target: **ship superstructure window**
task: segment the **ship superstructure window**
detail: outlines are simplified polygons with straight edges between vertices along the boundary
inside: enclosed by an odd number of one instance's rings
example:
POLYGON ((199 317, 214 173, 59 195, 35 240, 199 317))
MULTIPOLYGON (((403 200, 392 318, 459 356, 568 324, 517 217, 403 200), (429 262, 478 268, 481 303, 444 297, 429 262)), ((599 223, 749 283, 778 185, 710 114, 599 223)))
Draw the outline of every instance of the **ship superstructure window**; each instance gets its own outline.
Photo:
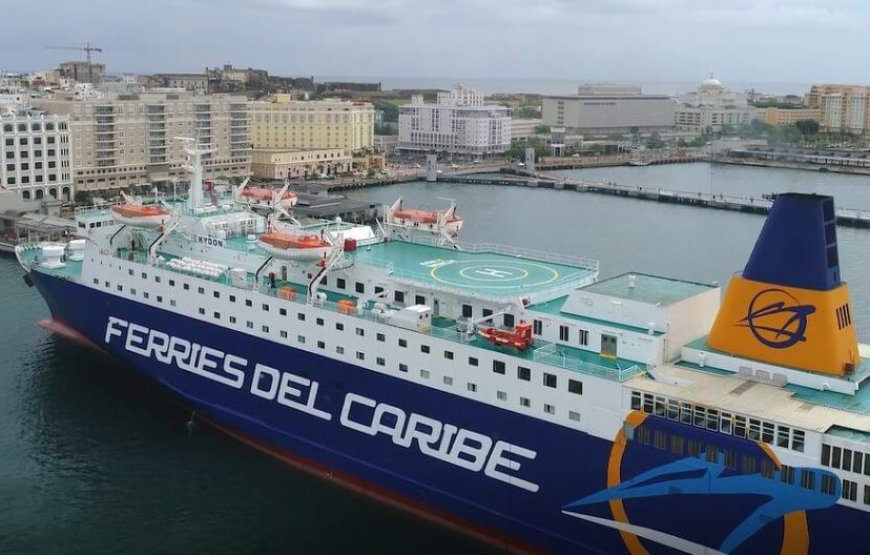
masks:
POLYGON ((395 291, 394 294, 394 299, 396 303, 400 303, 402 304, 404 303, 405 293, 402 291, 395 291))
POLYGON ((582 382, 574 379, 569 379, 568 384, 568 388, 569 392, 579 395, 582 395, 583 391, 583 386, 582 382))
POLYGON ((504 375, 506 371, 506 366, 504 362, 497 360, 493 360, 493 373, 504 375))
POLYGON ((250 299, 246 299, 245 301, 245 305, 248 307, 252 307, 252 301, 250 299))
POLYGON ((462 317, 467 318, 471 318, 473 315, 473 309, 471 305, 467 304, 463 304, 462 307, 462 317))
POLYGON ((324 326, 324 319, 322 318, 316 318, 316 325, 320 326, 324 326))
POLYGON ((262 305, 262 310, 265 311, 269 311, 270 308, 268 304, 264 303, 262 305))
POLYGON ((444 358, 449 360, 453 360, 454 358, 454 353, 451 351, 444 351, 444 358))
POLYGON ((562 341, 568 341, 569 339, 569 330, 568 326, 564 325, 560 325, 559 330, 559 340, 562 341))
POLYGON ((229 301, 235 303, 236 301, 236 296, 234 295, 229 295, 229 301))
POLYGON ((297 319, 300 321, 305 321, 306 318, 304 313, 297 313, 297 319))
POLYGON ((569 420, 577 422, 581 422, 581 416, 579 412, 573 411, 569 411, 569 420))
POLYGON ((385 334, 381 333, 377 333, 376 336, 376 340, 380 342, 385 342, 385 334))
POLYGON ((401 348, 407 348, 408 344, 406 339, 400 338, 398 340, 398 346, 401 348))
POLYGON ((377 357, 376 360, 376 364, 380 366, 385 366, 385 359, 382 357, 377 357))
POLYGON ((542 335, 543 327, 543 322, 540 320, 533 320, 533 334, 538 336, 542 335))
POLYGON ((407 373, 408 371, 408 367, 406 364, 400 363, 398 367, 400 372, 403 372, 407 373))
POLYGON ((187 283, 183 283, 183 288, 184 290, 188 290, 190 289, 190 285, 187 283))
POLYGON ((415 298, 415 304, 420 305, 424 305, 425 303, 425 297, 421 295, 416 295, 415 298))
POLYGON ((430 354, 430 347, 427 345, 421 345, 420 349, 422 353, 428 354, 429 352, 430 354))
POLYGON ((421 378, 425 379, 429 379, 430 377, 430 373, 429 371, 425 369, 422 369, 421 368, 420 373, 421 378))
POLYGON ((548 387, 553 388, 557 388, 557 377, 555 374, 543 373, 543 384, 548 387))
POLYGON ((543 409, 544 407, 544 412, 547 414, 554 415, 555 413, 555 406, 550 404, 544 404, 543 409))
POLYGON ((443 376, 442 380, 444 384, 448 386, 452 386, 454 382, 453 377, 449 376, 443 376))
POLYGON ((360 282, 356 282, 355 285, 355 290, 357 293, 364 294, 365 292, 365 284, 364 284, 360 282))
POLYGON ((336 288, 341 289, 346 289, 346 280, 343 278, 337 278, 336 283, 336 288))
POLYGON ((246 327, 250 329, 252 329, 254 328, 254 324, 253 321, 246 321, 246 327))
POLYGON ((343 323, 337 322, 336 322, 335 326, 337 331, 342 331, 344 330, 344 326, 343 323))
POLYGON ((497 391, 497 399, 500 401, 507 401, 507 393, 503 391, 497 391))
POLYGON ((204 294, 204 288, 202 287, 198 287, 198 290, 197 290, 199 294, 204 294))
POLYGON ((288 332, 285 330, 281 330, 279 333, 279 334, 281 338, 287 338, 288 336, 288 332))
POLYGON ((287 310, 284 308, 280 308, 279 311, 279 315, 284 316, 288 315, 287 314, 287 310))
POLYGON ((470 392, 476 392, 477 390, 477 385, 474 383, 469 382, 468 384, 467 382, 467 390, 470 392))
POLYGON ((219 312, 213 312, 213 317, 216 319, 220 319, 221 316, 219 312))
POLYGON ((479 364, 479 360, 475 357, 469 357, 468 360, 469 365, 475 367, 477 367, 479 364))
POLYGON ((531 406, 531 402, 530 399, 524 397, 520 397, 520 405, 527 408, 531 406))
POLYGON ((365 332, 363 328, 361 328, 357 327, 355 331, 356 335, 359 336, 364 336, 365 334, 365 332))
POLYGON ((517 371, 518 379, 525 381, 531 381, 531 371, 528 367, 518 366, 517 371))
POLYGON ((841 497, 848 500, 853 501, 857 501, 857 483, 850 480, 845 480, 845 478, 842 482, 842 488, 841 497))
MULTIPOLYGON (((821 492, 832 496, 835 492, 836 486, 836 481, 835 477, 829 474, 822 474, 820 482, 820 486, 821 492)), ((865 486, 865 504, 866 502, 866 495, 867 491, 870 486, 865 486)))
POLYGON ((336 353, 340 355, 342 355, 346 352, 345 351, 344 347, 340 346, 336 346, 336 353))
POLYGON ((305 336, 301 335, 298 335, 297 338, 298 343, 303 344, 305 344, 305 336))

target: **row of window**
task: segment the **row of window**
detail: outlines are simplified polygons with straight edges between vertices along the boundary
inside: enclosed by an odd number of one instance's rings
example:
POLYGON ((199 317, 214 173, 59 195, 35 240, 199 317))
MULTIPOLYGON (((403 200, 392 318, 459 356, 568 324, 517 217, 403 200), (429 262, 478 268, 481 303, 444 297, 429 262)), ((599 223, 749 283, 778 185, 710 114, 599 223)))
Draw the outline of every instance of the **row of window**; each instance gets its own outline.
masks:
MULTIPOLYGON (((27 146, 29 143, 29 137, 21 137, 17 143, 22 146, 27 146)), ((42 145, 42 137, 33 137, 32 145, 42 145)), ((5 141, 5 146, 14 146, 15 142, 14 138, 6 138, 5 141)), ((46 138, 46 144, 56 144, 56 139, 53 135, 46 138)))
MULTIPOLYGON (((546 372, 542 372, 542 384, 548 388, 558 389, 558 375, 546 372)), ((579 380, 568 378, 567 383, 569 392, 578 395, 583 395, 583 383, 579 380)), ((532 370, 524 366, 516 366, 516 375, 519 380, 530 382, 532 378, 532 370)), ((492 372, 501 375, 507 375, 507 365, 503 360, 493 359, 492 364, 492 372)), ((480 362, 477 357, 468 356, 468 365, 472 367, 478 367, 480 362)), ((443 350, 443 357, 447 360, 455 360, 455 352, 448 350, 443 350)), ((399 348, 408 348, 408 340, 404 338, 397 338, 397 344, 399 348)), ((425 354, 431 354, 431 347, 426 344, 420 344, 420 351, 425 354)), ((365 329, 356 326, 355 334, 361 337, 365 336, 365 329)), ((382 333, 376 333, 376 340, 380 342, 386 342, 386 336, 382 333)), ((261 303, 261 309, 266 312, 270 311, 272 306, 268 303, 261 303)), ((278 311, 280 316, 287 316, 288 312, 286 307, 279 307, 278 311)), ((318 326, 325 326, 324 318, 317 317, 314 322, 318 326)), ((306 314, 298 311, 296 317, 300 321, 306 321, 306 314)), ((203 296, 206 292, 205 287, 197 285, 197 293, 203 296)), ((237 296, 229 293, 226 298, 233 303, 237 302, 237 296)), ((344 323, 336 322, 334 327, 339 331, 344 331, 344 323)), ((253 307, 253 299, 244 299, 245 307, 253 307)), ((212 290, 213 297, 219 300, 222 296, 220 291, 212 290)), ((168 282, 170 287, 176 287, 176 280, 169 277, 168 282)), ((190 283, 182 282, 182 290, 190 290, 190 283)), ((221 312, 213 311, 212 316, 216 319, 221 319, 221 312)), ((162 278, 158 275, 153 275, 155 283, 162 283, 162 278)), ((206 315, 206 309, 201 307, 197 310, 200 315, 206 315)), ((148 272, 140 272, 141 278, 148 280, 148 272)), ((252 321, 247 321, 247 328, 253 329, 254 325, 252 321)), ((134 276, 136 272, 130 267, 127 275, 134 276)), ((230 323, 236 323, 236 316, 230 316, 230 323)), ((269 333, 268 326, 263 325, 262 332, 269 333)), ((123 287, 120 283, 117 287, 118 291, 123 291, 123 287)), ((99 280, 94 278, 94 284, 99 284, 99 280)), ((109 281, 105 281, 105 286, 110 287, 109 281)), ((162 302, 162 297, 157 296, 158 302, 162 302)), ((131 293, 136 294, 135 289, 131 289, 131 293)), ((175 306, 174 300, 170 306, 175 306)))
POLYGON ((870 477, 870 454, 865 454, 859 451, 833 446, 826 444, 822 444, 821 457, 821 463, 823 466, 830 467, 865 475, 870 477))
MULTIPOLYGON (((842 489, 841 496, 842 498, 850 501, 857 502, 857 495, 859 484, 850 480, 842 480, 842 489)), ((866 505, 870 505, 870 485, 863 485, 863 503, 866 505)))
MULTIPOLYGON (((43 124, 35 122, 30 124, 30 131, 39 132, 43 129, 43 124)), ((15 131, 15 126, 10 123, 3 124, 3 132, 10 133, 15 131)), ((17 132, 28 132, 28 125, 25 123, 17 123, 17 132)), ((44 127, 45 131, 53 131, 56 125, 52 122, 45 122, 44 127)), ((67 130, 67 122, 58 122, 57 127, 60 130, 67 130)))
MULTIPOLYGON (((658 450, 667 451, 676 455, 703 458, 709 462, 722 464, 726 467, 744 474, 754 474, 758 472, 763 478, 776 479, 777 470, 773 461, 748 454, 741 454, 738 461, 738 454, 735 450, 727 448, 722 449, 714 443, 707 443, 660 431, 651 432, 650 428, 642 427, 634 429, 626 424, 626 437, 642 445, 651 446, 658 450)), ((801 469, 800 474, 800 487, 811 490, 816 490, 816 472, 810 469, 801 469)), ((821 474, 819 491, 826 494, 833 495, 836 489, 836 479, 830 474, 821 474)), ((781 464, 778 479, 789 484, 795 484, 795 468, 781 464)))
POLYGON ((805 432, 758 419, 730 413, 716 409, 650 394, 633 391, 631 395, 631 408, 649 414, 712 431, 763 442, 799 452, 803 452, 805 447, 805 432))
MULTIPOLYGON (((15 159, 16 151, 6 151, 5 158, 8 160, 15 159)), ((45 155, 48 157, 52 157, 56 156, 56 149, 51 149, 45 150, 45 155)), ((20 158, 25 159, 29 158, 29 151, 23 150, 18 152, 20 158)), ((33 150, 33 158, 41 158, 43 155, 43 150, 33 150)), ((65 155, 69 154, 67 149, 61 149, 61 154, 65 155)))

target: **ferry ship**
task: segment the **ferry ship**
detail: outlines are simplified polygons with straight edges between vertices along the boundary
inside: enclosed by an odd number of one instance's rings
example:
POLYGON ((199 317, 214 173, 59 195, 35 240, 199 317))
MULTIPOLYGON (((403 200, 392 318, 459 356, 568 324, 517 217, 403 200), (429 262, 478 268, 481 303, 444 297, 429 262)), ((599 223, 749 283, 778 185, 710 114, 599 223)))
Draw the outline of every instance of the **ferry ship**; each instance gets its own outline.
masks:
POLYGON ((634 272, 598 281, 599 264, 587 259, 491 245, 457 243, 451 210, 416 226, 397 215, 374 229, 335 221, 287 225, 235 202, 203 198, 200 148, 189 145, 191 190, 185 205, 167 204, 167 219, 159 223, 118 220, 104 213, 81 219, 82 239, 17 247, 26 282, 39 290, 52 312, 49 327, 115 355, 162 386, 200 418, 236 438, 319 477, 519 553, 677 553, 792 554, 867 551, 861 528, 870 522, 870 400, 868 347, 857 343, 847 285, 840 280, 833 198, 790 193, 778 196, 743 272, 734 275, 723 298, 720 287, 634 272), (317 256, 298 256, 310 247, 317 256))

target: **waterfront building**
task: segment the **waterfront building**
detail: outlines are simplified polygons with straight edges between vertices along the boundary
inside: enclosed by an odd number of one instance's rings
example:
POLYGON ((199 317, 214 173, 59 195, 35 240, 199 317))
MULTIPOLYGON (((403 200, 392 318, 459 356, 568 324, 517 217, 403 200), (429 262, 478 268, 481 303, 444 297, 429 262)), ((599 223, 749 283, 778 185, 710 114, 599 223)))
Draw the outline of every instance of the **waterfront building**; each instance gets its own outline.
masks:
POLYGON ((249 103, 253 146, 255 150, 339 149, 353 151, 368 149, 374 147, 374 107, 371 103, 346 101, 337 99, 317 100, 293 100, 290 94, 277 94, 269 102, 253 102, 249 103))
POLYGON ((726 126, 735 126, 747 124, 752 120, 753 110, 749 107, 746 94, 730 90, 711 75, 698 86, 696 90, 681 95, 679 99, 680 105, 675 112, 675 125, 679 130, 701 133, 719 132, 726 126))
POLYGON ((765 108, 756 108, 754 114, 754 119, 760 120, 770 125, 779 126, 793 124, 798 121, 805 120, 820 121, 820 108, 791 108, 767 107, 765 108))
POLYGON ((667 132, 673 129, 674 123, 675 102, 667 96, 642 94, 638 86, 599 84, 597 85, 581 85, 578 89, 579 95, 548 96, 542 97, 542 115, 543 123, 551 126, 564 127, 570 133, 578 133, 586 135, 605 135, 617 133, 638 133, 667 132))
POLYGON ((408 152, 439 152, 450 154, 478 156, 503 153, 510 148, 512 123, 510 108, 500 105, 484 104, 483 94, 475 90, 458 85, 449 91, 438 93, 435 103, 425 103, 422 95, 413 95, 411 103, 400 107, 398 149, 408 152))
POLYGON ((74 193, 70 146, 70 121, 68 116, 48 115, 23 112, 0 115, 0 144, 2 148, 2 164, 0 168, 0 188, 17 193, 21 200, 72 200, 74 193))
POLYGON ((352 152, 347 149, 315 149, 311 150, 265 149, 254 149, 252 153, 251 174, 264 179, 290 179, 327 176, 350 172, 353 167, 353 159, 352 152))
POLYGON ((806 104, 811 108, 817 108, 819 112, 820 131, 825 132, 858 135, 865 135, 870 134, 870 87, 845 85, 813 85, 806 97, 806 104))
POLYGON ((511 136, 512 140, 527 139, 536 135, 536 128, 544 123, 542 119, 523 119, 513 118, 511 121, 511 136))
POLYGON ((250 168, 250 130, 247 101, 237 96, 221 94, 197 97, 190 92, 172 91, 141 94, 120 94, 102 98, 75 99, 71 97, 39 99, 32 104, 51 113, 70 116, 73 170, 76 190, 90 190, 134 186, 183 178, 183 146, 177 137, 190 137, 210 146, 214 151, 206 155, 203 164, 206 177, 246 177, 250 168))

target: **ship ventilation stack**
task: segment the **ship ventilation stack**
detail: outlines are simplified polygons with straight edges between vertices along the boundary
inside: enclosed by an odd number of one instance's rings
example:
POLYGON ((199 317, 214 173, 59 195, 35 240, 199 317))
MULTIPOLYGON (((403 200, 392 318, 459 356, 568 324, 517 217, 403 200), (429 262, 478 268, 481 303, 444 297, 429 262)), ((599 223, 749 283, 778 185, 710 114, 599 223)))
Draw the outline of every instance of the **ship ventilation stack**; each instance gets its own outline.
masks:
POLYGON ((735 355, 768 363, 828 374, 842 375, 852 372, 860 360, 852 317, 848 287, 841 282, 837 245, 834 203, 832 197, 806 194, 789 193, 778 195, 742 274, 732 278, 708 340, 710 347, 735 355))

